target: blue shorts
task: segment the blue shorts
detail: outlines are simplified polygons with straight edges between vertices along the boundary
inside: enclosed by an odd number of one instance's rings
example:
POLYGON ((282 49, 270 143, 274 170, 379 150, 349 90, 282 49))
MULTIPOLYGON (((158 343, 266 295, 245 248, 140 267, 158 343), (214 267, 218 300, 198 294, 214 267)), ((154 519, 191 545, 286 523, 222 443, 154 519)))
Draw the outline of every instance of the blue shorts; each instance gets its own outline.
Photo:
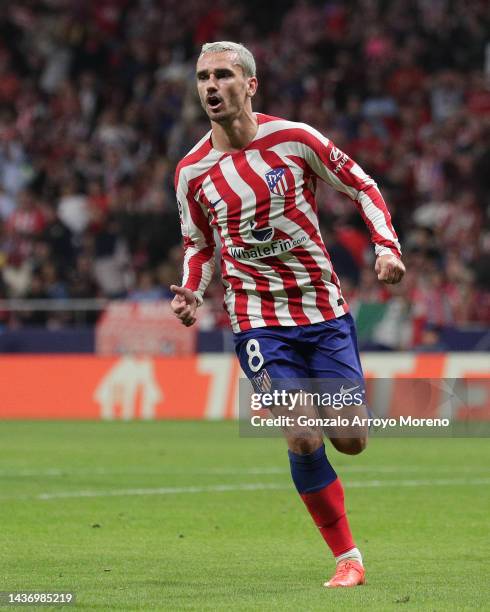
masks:
POLYGON ((364 379, 359 354, 354 320, 350 314, 346 314, 341 317, 310 325, 286 327, 271 327, 257 328, 234 334, 235 349, 243 371, 258 391, 264 391, 264 382, 272 379, 274 388, 293 389, 304 388, 303 380, 322 379, 322 384, 330 380, 346 392, 357 385, 364 389, 364 379))

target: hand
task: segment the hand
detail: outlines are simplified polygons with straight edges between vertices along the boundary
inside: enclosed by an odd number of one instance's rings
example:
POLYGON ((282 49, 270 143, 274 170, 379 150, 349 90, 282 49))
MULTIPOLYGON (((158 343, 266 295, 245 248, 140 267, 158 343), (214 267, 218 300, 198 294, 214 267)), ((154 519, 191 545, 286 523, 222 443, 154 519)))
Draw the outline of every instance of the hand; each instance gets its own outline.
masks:
POLYGON ((171 308, 181 322, 187 327, 192 326, 196 321, 195 315, 198 304, 195 296, 191 290, 186 288, 173 285, 169 288, 176 294, 171 303, 171 308))
POLYGON ((401 281, 405 273, 405 267, 401 260, 394 255, 386 254, 387 255, 382 255, 377 258, 375 266, 375 271, 379 280, 387 284, 396 284, 401 281))

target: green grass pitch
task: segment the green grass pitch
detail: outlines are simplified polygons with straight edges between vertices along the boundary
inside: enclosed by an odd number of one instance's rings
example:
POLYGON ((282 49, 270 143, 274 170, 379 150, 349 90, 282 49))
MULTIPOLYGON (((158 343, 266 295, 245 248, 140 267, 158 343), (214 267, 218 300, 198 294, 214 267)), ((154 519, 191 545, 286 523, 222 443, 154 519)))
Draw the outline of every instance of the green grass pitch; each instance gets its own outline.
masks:
POLYGON ((364 454, 354 457, 342 456, 329 447, 329 457, 345 484, 347 505, 355 538, 365 557, 368 583, 365 587, 328 591, 321 584, 333 571, 332 559, 291 484, 283 440, 239 438, 235 422, 136 422, 130 423, 6 422, 0 423, 0 513, 1 517, 0 590, 75 591, 79 610, 302 610, 490 610, 490 595, 488 573, 490 497, 490 444, 484 439, 373 439, 364 454))

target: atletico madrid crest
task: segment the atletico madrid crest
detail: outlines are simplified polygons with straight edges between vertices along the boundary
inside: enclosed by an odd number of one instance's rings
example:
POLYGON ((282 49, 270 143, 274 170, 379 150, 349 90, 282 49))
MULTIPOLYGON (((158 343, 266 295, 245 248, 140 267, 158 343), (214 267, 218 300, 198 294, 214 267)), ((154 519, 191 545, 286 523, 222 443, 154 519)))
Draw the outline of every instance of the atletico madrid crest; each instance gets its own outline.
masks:
POLYGON ((265 174, 268 186, 271 192, 277 195, 284 196, 287 190, 287 184, 285 176, 285 168, 276 168, 265 174))
POLYGON ((264 393, 270 391, 272 387, 272 381, 268 372, 264 367, 258 374, 252 377, 252 382, 257 392, 261 392, 264 393))

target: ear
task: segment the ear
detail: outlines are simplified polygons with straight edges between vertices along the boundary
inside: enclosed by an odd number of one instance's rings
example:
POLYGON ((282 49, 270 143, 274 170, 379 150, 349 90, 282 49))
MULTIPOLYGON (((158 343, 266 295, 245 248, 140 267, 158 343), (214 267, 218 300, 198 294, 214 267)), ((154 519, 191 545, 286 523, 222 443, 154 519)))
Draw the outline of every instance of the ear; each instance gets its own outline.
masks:
POLYGON ((256 77, 249 77, 247 80, 247 94, 250 98, 254 96, 257 90, 258 86, 258 81, 256 77))

